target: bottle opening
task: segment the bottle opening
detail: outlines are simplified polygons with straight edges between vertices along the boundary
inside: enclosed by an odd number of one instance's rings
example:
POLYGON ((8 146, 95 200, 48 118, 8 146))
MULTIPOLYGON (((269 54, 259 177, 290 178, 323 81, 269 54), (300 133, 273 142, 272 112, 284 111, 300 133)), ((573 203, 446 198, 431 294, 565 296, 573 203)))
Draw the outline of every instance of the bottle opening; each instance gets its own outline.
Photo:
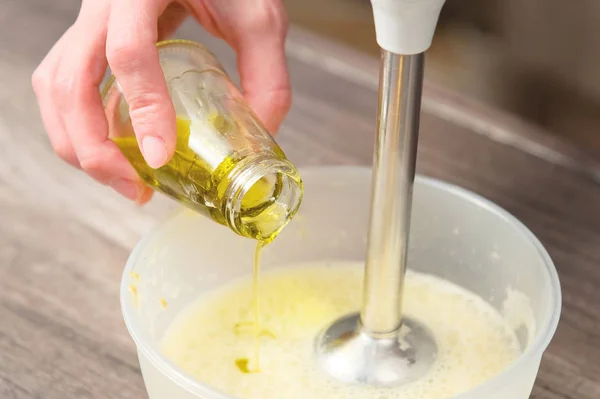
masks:
POLYGON ((230 225, 238 234, 268 243, 272 241, 291 220, 299 209, 303 194, 303 185, 300 177, 296 169, 288 160, 268 157, 261 159, 253 159, 244 163, 239 170, 233 171, 225 212, 230 225))

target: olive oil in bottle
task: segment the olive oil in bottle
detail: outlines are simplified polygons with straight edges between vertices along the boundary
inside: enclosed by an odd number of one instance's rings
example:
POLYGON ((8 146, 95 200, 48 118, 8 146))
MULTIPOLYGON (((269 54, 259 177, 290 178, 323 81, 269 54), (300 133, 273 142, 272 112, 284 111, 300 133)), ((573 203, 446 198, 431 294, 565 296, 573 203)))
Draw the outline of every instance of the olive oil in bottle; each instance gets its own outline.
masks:
POLYGON ((144 160, 132 127, 127 105, 117 82, 111 77, 103 91, 103 101, 110 129, 109 137, 115 142, 146 184, 194 210, 202 213, 219 223, 227 226, 240 235, 267 243, 273 240, 281 230, 293 217, 300 205, 303 193, 303 185, 297 170, 246 104, 242 96, 213 55, 204 46, 188 41, 174 40, 157 44, 164 75, 177 116, 177 142, 173 158, 161 168, 153 169, 144 160))

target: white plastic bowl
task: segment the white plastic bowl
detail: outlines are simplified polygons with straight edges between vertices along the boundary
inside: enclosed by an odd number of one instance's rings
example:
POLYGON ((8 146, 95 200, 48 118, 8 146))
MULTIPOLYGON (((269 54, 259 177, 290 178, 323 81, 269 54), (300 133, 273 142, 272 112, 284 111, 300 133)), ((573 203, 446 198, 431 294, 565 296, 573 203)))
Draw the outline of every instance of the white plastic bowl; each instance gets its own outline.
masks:
MULTIPOLYGON (((515 331, 524 350, 520 358, 504 371, 480 386, 452 399, 529 399, 542 357, 557 327, 561 306, 561 293, 556 270, 546 250, 531 232, 515 218, 494 204, 468 191, 433 179, 418 177, 415 184, 409 267, 415 270, 440 276, 477 293, 501 311, 509 289, 524 293, 529 301, 534 323, 515 324, 515 331)), ((188 376, 160 353, 159 344, 166 329, 179 312, 203 293, 241 276, 251 273, 254 242, 231 233, 228 229, 190 211, 184 210, 177 213, 141 241, 133 251, 126 265, 121 288, 121 305, 127 327, 137 346, 140 365, 150 399, 233 399, 188 376), (133 283, 138 293, 134 296, 129 290, 133 283), (169 304, 166 310, 161 304, 161 298, 169 304)), ((329 260, 363 260, 365 256, 366 230, 368 221, 371 169, 355 167, 328 167, 305 170, 301 173, 305 182, 305 198, 298 216, 266 250, 263 259, 263 270, 301 262, 329 260)), ((527 306, 523 306, 523 314, 527 315, 527 306)))

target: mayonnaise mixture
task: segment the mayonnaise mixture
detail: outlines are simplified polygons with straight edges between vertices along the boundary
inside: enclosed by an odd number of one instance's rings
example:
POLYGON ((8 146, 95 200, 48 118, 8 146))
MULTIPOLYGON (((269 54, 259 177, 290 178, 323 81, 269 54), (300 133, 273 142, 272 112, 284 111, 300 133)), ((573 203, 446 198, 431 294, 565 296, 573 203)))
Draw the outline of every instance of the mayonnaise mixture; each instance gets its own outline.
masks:
POLYGON ((361 303, 363 265, 350 263, 300 265, 262 273, 259 283, 259 306, 261 339, 260 371, 256 373, 241 372, 240 362, 252 371, 254 346, 252 279, 248 277, 203 296, 178 315, 166 333, 162 342, 163 353, 181 368, 212 388, 241 399, 444 399, 466 391, 484 382, 511 364, 520 354, 519 344, 514 334, 497 311, 481 298, 453 284, 435 277, 409 272, 407 276, 404 307, 405 313, 426 325, 434 334, 439 351, 436 363, 427 375, 416 382, 402 387, 386 389, 345 385, 324 374, 315 363, 313 348, 314 339, 320 330, 339 317, 358 310, 361 303))

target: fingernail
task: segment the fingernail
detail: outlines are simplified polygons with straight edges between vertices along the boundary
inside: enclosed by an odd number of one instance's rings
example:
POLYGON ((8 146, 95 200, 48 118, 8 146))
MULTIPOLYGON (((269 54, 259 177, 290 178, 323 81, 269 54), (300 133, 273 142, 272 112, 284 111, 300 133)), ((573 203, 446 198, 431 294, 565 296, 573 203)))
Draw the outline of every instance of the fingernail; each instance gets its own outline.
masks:
POLYGON ((139 186, 135 183, 129 180, 123 179, 118 179, 111 182, 110 185, 114 190, 128 198, 136 202, 141 193, 139 186))
POLYGON ((168 158, 167 151, 164 141, 160 138, 152 136, 145 136, 142 141, 142 151, 145 159, 149 166, 153 168, 157 168, 162 166, 166 163, 168 158))

